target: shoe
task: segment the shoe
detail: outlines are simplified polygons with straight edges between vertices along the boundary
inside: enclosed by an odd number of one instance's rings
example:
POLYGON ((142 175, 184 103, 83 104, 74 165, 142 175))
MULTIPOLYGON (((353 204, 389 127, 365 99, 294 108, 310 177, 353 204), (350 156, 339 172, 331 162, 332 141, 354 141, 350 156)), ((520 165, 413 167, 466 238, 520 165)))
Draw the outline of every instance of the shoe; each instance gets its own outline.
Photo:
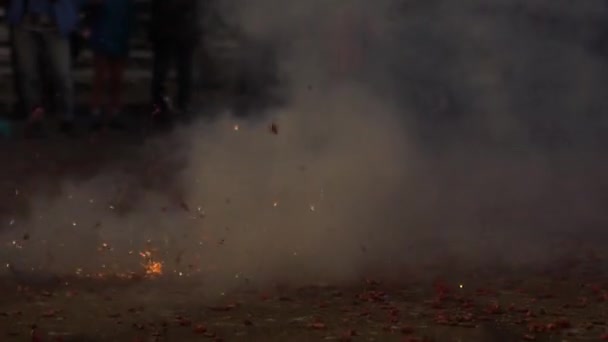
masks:
POLYGON ((43 107, 37 107, 32 110, 25 126, 25 130, 24 134, 26 138, 30 139, 41 138, 46 137, 46 133, 44 127, 45 111, 43 107))
POLYGON ((103 113, 101 109, 99 108, 94 108, 96 109, 92 109, 90 115, 89 120, 89 129, 92 131, 98 131, 102 129, 103 127, 103 113))
POLYGON ((47 137, 47 133, 44 126, 42 122, 32 122, 34 123, 29 123, 25 126, 24 131, 24 135, 26 139, 38 139, 47 137))
POLYGON ((171 109, 166 107, 162 104, 158 105, 154 105, 153 108, 152 115, 151 120, 152 118, 152 124, 157 127, 165 129, 167 128, 171 128, 174 122, 175 112, 171 109))
POLYGON ((65 120, 65 119, 60 122, 60 132, 69 137, 74 137, 75 135, 75 126, 73 120, 65 120))
POLYGON ((176 113, 177 119, 182 123, 187 124, 192 122, 194 118, 194 116, 193 112, 190 108, 186 107, 188 108, 180 108, 176 113))
POLYGON ((12 126, 10 122, 6 120, 2 119, 0 119, 0 137, 8 138, 11 136, 12 130, 12 126))
POLYGON ((120 130, 125 130, 129 127, 128 126, 125 119, 124 114, 123 114, 119 112, 115 112, 109 117, 108 121, 108 125, 111 129, 120 130))
POLYGON ((43 121, 46 115, 45 109, 42 107, 38 106, 33 109, 30 114, 27 121, 28 125, 36 123, 43 121))

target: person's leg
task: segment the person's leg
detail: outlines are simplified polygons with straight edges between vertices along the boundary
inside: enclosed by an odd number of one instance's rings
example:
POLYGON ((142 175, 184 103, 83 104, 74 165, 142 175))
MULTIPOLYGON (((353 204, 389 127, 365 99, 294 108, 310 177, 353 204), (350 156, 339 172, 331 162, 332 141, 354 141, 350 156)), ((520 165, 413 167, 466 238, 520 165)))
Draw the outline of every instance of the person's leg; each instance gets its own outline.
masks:
POLYGON ((30 121, 36 121, 41 118, 42 114, 41 80, 38 66, 39 44, 37 34, 31 31, 16 27, 13 32, 13 41, 14 55, 17 60, 16 66, 17 70, 15 77, 19 78, 20 91, 23 97, 23 101, 25 109, 30 115, 30 121))
POLYGON ((99 118, 101 114, 104 103, 104 99, 105 95, 108 76, 108 62, 106 57, 96 54, 94 58, 94 73, 92 90, 91 105, 91 112, 93 116, 99 118))
POLYGON ((187 114, 190 109, 193 87, 193 59, 195 48, 192 44, 185 44, 176 48, 177 58, 177 84, 178 86, 177 103, 178 108, 182 113, 187 114))
POLYGON ((54 76, 54 84, 57 90, 55 96, 56 106, 64 122, 71 122, 74 118, 74 88, 72 76, 71 51, 69 38, 65 37, 53 32, 43 34, 45 46, 45 55, 47 56, 51 70, 54 76))
POLYGON ((167 109, 165 108, 166 85, 166 81, 169 70, 171 64, 172 48, 169 43, 155 42, 154 45, 153 77, 152 84, 152 100, 154 105, 159 107, 159 110, 163 111, 167 109))
POLYGON ((115 115, 121 112, 123 103, 122 104, 123 78, 124 72, 125 62, 124 58, 113 58, 109 63, 109 69, 110 93, 110 114, 115 115))
POLYGON ((26 109, 24 102, 22 78, 19 75, 19 63, 16 54, 14 46, 14 29, 11 27, 9 27, 10 41, 10 46, 12 47, 10 53, 11 64, 11 68, 13 76, 13 93, 15 96, 15 101, 13 109, 14 117, 18 119, 22 119, 27 118, 26 109))

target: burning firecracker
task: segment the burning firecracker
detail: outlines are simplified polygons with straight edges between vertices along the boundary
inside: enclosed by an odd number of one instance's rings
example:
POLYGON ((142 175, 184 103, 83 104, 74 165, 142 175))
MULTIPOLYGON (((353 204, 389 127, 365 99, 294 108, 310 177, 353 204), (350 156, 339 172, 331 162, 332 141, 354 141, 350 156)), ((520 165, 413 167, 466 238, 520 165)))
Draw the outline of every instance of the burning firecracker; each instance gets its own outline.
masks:
POLYGON ((159 276, 163 274, 163 263, 158 261, 153 261, 151 252, 147 251, 139 253, 141 257, 145 260, 143 264, 142 265, 146 271, 146 275, 152 277, 159 276))

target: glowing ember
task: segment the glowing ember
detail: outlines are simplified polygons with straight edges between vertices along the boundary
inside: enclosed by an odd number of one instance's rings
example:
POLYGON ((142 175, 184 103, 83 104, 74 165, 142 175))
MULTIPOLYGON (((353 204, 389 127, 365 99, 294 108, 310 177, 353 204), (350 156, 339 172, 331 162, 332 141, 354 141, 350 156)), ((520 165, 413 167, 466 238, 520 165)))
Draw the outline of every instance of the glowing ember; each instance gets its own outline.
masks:
POLYGON ((162 262, 154 261, 152 258, 152 254, 148 251, 144 251, 146 252, 141 252, 139 253, 141 257, 145 259, 145 261, 142 265, 146 271, 146 275, 149 276, 153 277, 155 276, 159 276, 163 274, 163 264, 162 262))
POLYGON ((163 274, 163 264, 160 262, 150 261, 143 265, 145 266, 146 271, 146 275, 153 276, 158 276, 163 274))

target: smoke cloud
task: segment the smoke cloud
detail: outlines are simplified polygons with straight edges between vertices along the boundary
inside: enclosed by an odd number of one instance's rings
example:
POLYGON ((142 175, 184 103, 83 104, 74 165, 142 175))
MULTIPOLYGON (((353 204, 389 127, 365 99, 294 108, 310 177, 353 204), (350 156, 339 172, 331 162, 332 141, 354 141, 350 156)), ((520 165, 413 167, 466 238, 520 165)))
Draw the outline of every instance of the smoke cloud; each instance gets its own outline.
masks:
POLYGON ((61 197, 33 199, 30 216, 3 229, 1 239, 10 246, 6 261, 24 269, 34 267, 60 274, 141 270, 141 251, 151 251, 155 260, 163 261, 165 273, 201 278, 213 293, 252 284, 295 283, 347 283, 369 275, 398 277, 408 270, 428 271, 431 265, 468 270, 480 266, 523 267, 546 265, 573 250, 601 246, 606 165, 599 158, 606 121, 596 113, 601 113, 606 82, 602 57, 587 47, 599 38, 587 22, 602 9, 591 1, 573 8, 565 2, 461 1, 321 1, 289 2, 274 0, 240 1, 218 1, 217 10, 249 36, 275 46, 286 105, 263 110, 263 120, 238 119, 228 111, 213 122, 199 122, 148 143, 134 154, 154 157, 155 165, 131 163, 134 169, 110 168, 88 181, 65 180, 61 197), (162 174, 162 184, 149 185, 162 174))

